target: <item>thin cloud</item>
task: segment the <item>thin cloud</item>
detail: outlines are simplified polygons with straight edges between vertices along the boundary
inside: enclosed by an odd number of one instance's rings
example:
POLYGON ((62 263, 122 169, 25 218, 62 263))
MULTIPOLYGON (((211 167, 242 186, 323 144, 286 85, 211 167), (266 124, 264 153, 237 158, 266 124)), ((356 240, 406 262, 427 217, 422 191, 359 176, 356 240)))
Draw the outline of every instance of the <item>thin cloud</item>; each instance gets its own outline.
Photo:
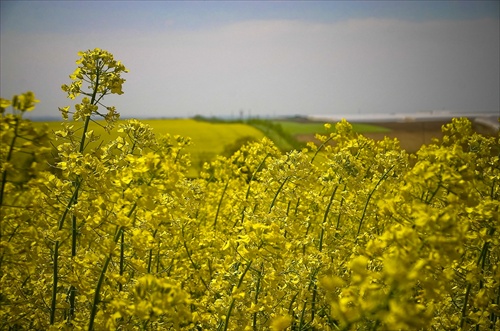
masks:
POLYGON ((190 29, 166 28, 156 32, 128 34, 118 30, 72 34, 62 33, 26 33, 6 32, 2 34, 1 91, 4 98, 31 88, 42 101, 38 114, 57 115, 57 107, 69 104, 59 89, 60 84, 68 82, 68 74, 72 72, 77 51, 97 47, 108 49, 130 69, 124 88, 125 94, 110 100, 124 116, 177 117, 196 115, 237 115, 241 109, 262 116, 291 114, 365 112, 410 112, 439 109, 495 111, 499 109, 499 21, 491 19, 410 21, 371 18, 346 20, 330 23, 283 19, 233 22, 204 29, 190 29))

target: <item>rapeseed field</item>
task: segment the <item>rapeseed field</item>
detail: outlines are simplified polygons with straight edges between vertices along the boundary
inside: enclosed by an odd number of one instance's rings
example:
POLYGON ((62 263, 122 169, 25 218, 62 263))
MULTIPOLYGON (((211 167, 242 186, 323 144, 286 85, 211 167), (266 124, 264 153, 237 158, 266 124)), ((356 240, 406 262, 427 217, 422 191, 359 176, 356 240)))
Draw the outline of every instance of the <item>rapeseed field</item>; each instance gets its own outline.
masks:
POLYGON ((500 136, 487 137, 474 133, 468 119, 454 119, 443 127, 444 138, 422 148, 415 154, 408 154, 394 138, 375 141, 355 132, 347 121, 324 125, 325 133, 317 136, 318 144, 310 143, 303 149, 283 153, 267 137, 244 145, 230 156, 218 156, 203 165, 200 176, 189 179, 190 155, 184 152, 192 141, 180 135, 158 135, 150 125, 134 119, 119 123, 115 107, 103 105, 108 94, 122 94, 126 67, 104 49, 82 51, 70 83, 62 87, 70 99, 83 98, 73 107, 61 108, 64 124, 53 134, 23 118, 24 113, 34 110, 38 101, 32 91, 16 95, 11 100, 1 99, 0 136, 1 183, 0 200, 0 329, 8 330, 378 330, 499 330, 500 309, 500 240, 498 235, 500 198, 500 136), (101 117, 106 132, 113 132, 114 139, 103 139, 92 119, 101 117), (22 166, 14 162, 18 154, 30 155, 22 166))

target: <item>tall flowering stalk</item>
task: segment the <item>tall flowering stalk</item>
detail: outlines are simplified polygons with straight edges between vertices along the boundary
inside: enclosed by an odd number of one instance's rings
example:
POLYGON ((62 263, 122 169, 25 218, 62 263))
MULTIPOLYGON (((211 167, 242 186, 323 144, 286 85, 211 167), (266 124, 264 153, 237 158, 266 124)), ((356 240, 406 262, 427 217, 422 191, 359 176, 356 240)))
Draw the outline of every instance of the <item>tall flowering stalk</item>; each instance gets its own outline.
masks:
MULTIPOLYGON (((63 84, 61 89, 67 93, 69 98, 74 99, 80 95, 84 95, 80 103, 75 105, 75 111, 72 112, 74 121, 83 121, 82 131, 79 140, 74 139, 74 132, 68 123, 62 131, 56 132, 59 137, 67 139, 70 143, 62 144, 59 150, 60 161, 57 166, 63 171, 63 176, 73 182, 73 193, 58 223, 58 231, 62 231, 68 213, 78 204, 80 191, 83 182, 89 180, 81 172, 67 171, 75 160, 84 159, 84 153, 86 146, 86 139, 95 140, 99 139, 93 135, 93 131, 89 131, 89 125, 95 116, 104 118, 108 132, 112 127, 119 116, 114 107, 106 107, 106 114, 99 113, 99 106, 103 106, 102 101, 105 96, 111 94, 123 94, 122 87, 125 80, 120 76, 128 71, 120 62, 115 60, 112 54, 104 50, 96 49, 77 53, 81 57, 76 62, 78 66, 70 77, 74 81, 69 85, 63 84), (87 88, 82 86, 88 84, 87 88)), ((50 312, 50 323, 54 325, 56 317, 57 297, 59 277, 59 268, 58 264, 59 256, 60 240, 55 240, 53 254, 53 284, 50 312)), ((77 254, 77 246, 78 226, 77 217, 74 213, 71 217, 71 256, 73 260, 77 254)), ((69 291, 69 299, 70 307, 67 316, 69 322, 75 314, 75 304, 76 288, 71 284, 69 291)), ((63 118, 67 120, 70 107, 60 108, 63 118)))

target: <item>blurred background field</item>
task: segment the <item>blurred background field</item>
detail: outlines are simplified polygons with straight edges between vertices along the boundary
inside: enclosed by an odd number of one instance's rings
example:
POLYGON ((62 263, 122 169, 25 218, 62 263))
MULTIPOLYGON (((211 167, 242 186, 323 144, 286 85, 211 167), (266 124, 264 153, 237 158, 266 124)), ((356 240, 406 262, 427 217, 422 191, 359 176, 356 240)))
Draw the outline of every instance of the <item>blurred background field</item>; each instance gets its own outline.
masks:
MULTIPOLYGON (((307 122, 289 121, 273 121, 282 126, 283 129, 290 134, 295 135, 310 134, 314 134, 318 133, 323 134, 327 133, 323 122, 313 122, 305 121, 307 122)), ((391 130, 381 126, 365 123, 351 123, 355 132, 362 133, 383 133, 390 132, 391 130)))
MULTIPOLYGON (((223 153, 224 149, 245 137, 250 137, 255 140, 260 140, 266 135, 252 126, 241 123, 218 123, 198 121, 193 119, 157 119, 153 120, 141 120, 141 122, 150 125, 156 134, 160 135, 164 134, 177 135, 191 138, 192 144, 185 151, 191 154, 191 160, 192 164, 189 172, 189 176, 197 176, 203 162, 212 160, 215 156, 223 153)), ((108 133, 99 125, 92 123, 90 130, 94 130, 94 133, 100 135, 104 141, 109 141, 116 138, 118 135, 117 129, 124 120, 120 120, 115 129, 108 133)), ((61 129, 61 122, 35 122, 37 126, 47 125, 51 133, 61 129)))
MULTIPOLYGON (((208 118, 199 117, 190 119, 145 119, 140 121, 151 126, 156 134, 165 134, 178 135, 191 138, 192 144, 185 151, 191 155, 191 167, 188 176, 197 177, 204 163, 212 160, 218 155, 229 156, 249 141, 259 141, 265 136, 271 139, 281 151, 286 151, 303 148, 307 142, 316 141, 315 134, 328 134, 323 122, 317 121, 309 121, 303 118, 293 119, 252 119, 237 121, 228 121, 215 118, 208 118)), ((443 119, 432 121, 361 123, 352 123, 354 131, 376 140, 382 139, 386 136, 399 139, 402 148, 414 154, 422 145, 431 143, 432 139, 442 137, 441 126, 452 121, 443 119)), ((109 134, 99 125, 93 124, 90 129, 107 141, 114 139, 118 134, 116 129, 109 134)), ((47 124, 50 132, 56 131, 61 128, 61 122, 34 122, 38 127, 47 124)), ((495 132, 487 130, 476 122, 473 129, 484 134, 495 134, 495 132)), ((120 120, 117 125, 118 126, 125 120, 120 120)), ((331 123, 333 131, 335 123, 331 123)))

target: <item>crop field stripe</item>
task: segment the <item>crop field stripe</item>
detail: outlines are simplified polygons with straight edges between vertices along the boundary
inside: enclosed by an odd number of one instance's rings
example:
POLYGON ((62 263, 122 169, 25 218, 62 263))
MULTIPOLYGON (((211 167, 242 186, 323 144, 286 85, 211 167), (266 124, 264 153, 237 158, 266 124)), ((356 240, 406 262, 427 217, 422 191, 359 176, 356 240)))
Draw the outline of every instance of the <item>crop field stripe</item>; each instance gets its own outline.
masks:
MULTIPOLYGON (((324 127, 324 123, 316 122, 318 123, 305 123, 290 121, 275 121, 273 122, 282 126, 283 130, 287 132, 292 135, 305 134, 314 134, 318 133, 323 134, 327 133, 324 127)), ((353 129, 355 132, 362 133, 379 133, 390 132, 390 130, 386 128, 379 126, 370 124, 362 123, 352 123, 353 129)))
MULTIPOLYGON (((156 134, 163 134, 178 135, 191 138, 192 144, 186 148, 186 152, 191 154, 192 168, 190 172, 190 176, 196 176, 202 162, 207 161, 219 154, 224 150, 225 146, 233 143, 237 140, 244 137, 251 137, 259 141, 266 135, 256 128, 246 124, 240 123, 214 123, 198 121, 191 119, 152 119, 140 121, 151 126, 156 134)), ((99 135, 106 141, 110 141, 116 138, 119 134, 115 128, 110 135, 99 125, 91 124, 90 130, 94 130, 95 134, 99 135)), ((62 129, 62 121, 54 122, 34 122, 35 127, 39 127, 45 124, 49 127, 49 131, 56 131, 62 129)), ((122 119, 116 124, 116 128, 121 124, 125 123, 126 119, 122 119)))

